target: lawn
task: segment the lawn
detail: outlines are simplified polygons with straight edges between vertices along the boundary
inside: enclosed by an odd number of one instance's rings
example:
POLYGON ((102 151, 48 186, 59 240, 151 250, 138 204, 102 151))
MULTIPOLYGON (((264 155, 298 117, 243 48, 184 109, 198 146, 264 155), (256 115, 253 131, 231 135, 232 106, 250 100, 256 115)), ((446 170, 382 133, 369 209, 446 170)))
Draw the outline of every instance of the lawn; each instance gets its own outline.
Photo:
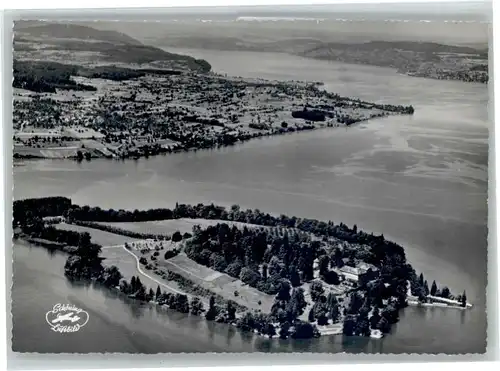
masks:
POLYGON ((104 247, 124 244, 126 242, 131 242, 138 241, 138 239, 133 238, 91 228, 72 224, 61 223, 54 226, 59 229, 75 231, 80 232, 89 232, 92 238, 91 241, 104 247))
POLYGON ((207 289, 223 297, 228 300, 233 300, 239 304, 255 310, 261 310, 262 312, 269 313, 274 302, 274 296, 263 293, 258 290, 247 285, 241 281, 226 274, 222 273, 201 265, 190 259, 182 253, 166 261, 161 255, 158 264, 169 270, 188 278, 202 287, 207 289), (237 290, 238 296, 234 295, 237 290))
POLYGON ((261 228, 261 226, 250 224, 220 220, 195 219, 181 218, 181 219, 141 222, 116 222, 110 223, 102 222, 98 224, 107 225, 139 233, 143 233, 159 235, 170 235, 177 231, 184 233, 186 232, 191 233, 194 226, 199 225, 202 229, 212 225, 216 225, 221 223, 225 223, 231 226, 234 225, 241 229, 245 226, 249 228, 261 228))

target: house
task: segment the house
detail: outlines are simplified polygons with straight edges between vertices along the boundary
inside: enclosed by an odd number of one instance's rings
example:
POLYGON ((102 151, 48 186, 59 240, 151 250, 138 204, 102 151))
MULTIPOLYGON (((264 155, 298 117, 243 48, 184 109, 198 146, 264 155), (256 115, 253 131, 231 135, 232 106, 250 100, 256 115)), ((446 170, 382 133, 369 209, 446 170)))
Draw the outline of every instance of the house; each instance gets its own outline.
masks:
POLYGON ((344 279, 344 280, 348 281, 352 283, 356 283, 358 282, 360 273, 358 268, 351 267, 351 266, 346 265, 339 269, 340 274, 344 279))
POLYGON ((345 280, 351 283, 358 283, 360 279, 365 279, 365 281, 373 279, 378 275, 378 269, 374 266, 370 264, 365 263, 361 263, 356 266, 358 267, 353 267, 348 265, 344 265, 343 267, 339 269, 340 275, 342 275, 345 280))

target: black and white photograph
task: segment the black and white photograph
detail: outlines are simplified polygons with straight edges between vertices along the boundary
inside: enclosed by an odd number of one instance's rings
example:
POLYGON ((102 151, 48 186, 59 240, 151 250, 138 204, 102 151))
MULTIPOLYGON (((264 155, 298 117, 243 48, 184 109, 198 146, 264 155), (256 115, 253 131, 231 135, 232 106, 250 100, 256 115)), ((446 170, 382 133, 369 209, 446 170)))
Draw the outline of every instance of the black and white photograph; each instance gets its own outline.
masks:
POLYGON ((12 120, 10 128, 12 159, 12 257, 12 287, 9 287, 12 331, 8 333, 12 352, 49 354, 114 353, 148 354, 181 353, 485 354, 487 348, 488 184, 489 143, 492 127, 489 110, 491 2, 475 2, 408 4, 352 4, 175 8, 119 13, 114 17, 82 12, 80 16, 24 17, 12 23, 12 120))

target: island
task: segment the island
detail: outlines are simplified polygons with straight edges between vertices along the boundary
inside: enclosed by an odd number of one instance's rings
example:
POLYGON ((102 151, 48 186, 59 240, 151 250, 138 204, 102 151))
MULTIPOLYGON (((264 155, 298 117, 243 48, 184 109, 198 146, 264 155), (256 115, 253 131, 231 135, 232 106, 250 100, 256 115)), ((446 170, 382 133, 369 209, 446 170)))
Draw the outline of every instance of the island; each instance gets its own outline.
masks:
POLYGON ((68 253, 65 268, 66 278, 104 286, 132 299, 167 307, 189 315, 204 316, 206 320, 234 325, 242 330, 270 337, 302 339, 326 335, 362 336, 379 338, 391 331, 391 326, 399 321, 399 311, 408 305, 437 306, 463 310, 471 307, 465 292, 455 297, 446 286, 440 287, 434 281, 430 286, 422 273, 418 274, 407 261, 403 247, 379 235, 369 234, 341 223, 282 215, 277 216, 257 210, 243 210, 237 204, 228 208, 211 204, 177 204, 172 208, 128 211, 76 205, 67 197, 47 197, 32 199, 16 200, 13 204, 13 222, 14 238, 68 253), (130 272, 129 265, 121 266, 121 259, 134 259, 137 269, 130 272), (106 264, 112 256, 115 264, 106 264))

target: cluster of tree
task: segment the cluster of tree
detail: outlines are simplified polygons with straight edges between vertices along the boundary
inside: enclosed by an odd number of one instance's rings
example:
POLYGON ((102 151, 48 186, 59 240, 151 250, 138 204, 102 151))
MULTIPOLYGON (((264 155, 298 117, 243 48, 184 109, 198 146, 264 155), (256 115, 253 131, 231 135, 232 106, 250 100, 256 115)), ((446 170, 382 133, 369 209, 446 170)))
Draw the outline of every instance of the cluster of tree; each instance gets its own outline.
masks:
POLYGON ((35 217, 27 224, 22 227, 22 231, 32 238, 42 239, 44 240, 56 242, 62 246, 71 246, 75 248, 71 251, 79 254, 83 254, 91 256, 95 258, 97 257, 101 250, 101 246, 91 242, 91 235, 87 232, 80 232, 68 230, 57 229, 52 225, 44 223, 42 219, 35 217))
POLYGON ((133 276, 130 282, 122 280, 119 287, 121 292, 125 293, 128 297, 143 301, 155 301, 161 305, 166 305, 170 308, 183 313, 191 313, 195 315, 199 315, 204 311, 202 302, 198 297, 194 297, 190 303, 187 295, 178 293, 174 294, 166 292, 162 292, 160 286, 157 286, 156 293, 151 287, 148 291, 142 283, 139 276, 133 276))
POLYGON ((366 262, 378 265, 388 255, 401 255, 404 259, 404 249, 399 245, 384 239, 383 235, 376 236, 358 230, 356 226, 350 228, 343 223, 335 224, 331 221, 326 222, 313 219, 290 217, 283 215, 277 217, 257 210, 241 210, 238 205, 234 205, 228 210, 222 206, 197 204, 197 205, 176 204, 175 209, 158 209, 126 211, 122 210, 104 210, 97 207, 80 206, 74 205, 65 214, 70 220, 112 222, 125 222, 144 221, 165 220, 181 218, 193 218, 234 221, 265 226, 293 228, 319 236, 334 237, 353 244, 366 245, 371 246, 372 251, 368 254, 366 262))
POLYGON ((341 315, 341 307, 337 298, 333 293, 329 293, 327 297, 324 294, 324 289, 320 281, 313 281, 310 288, 311 292, 311 297, 314 303, 308 314, 308 318, 309 322, 317 322, 318 325, 328 325, 330 320, 332 324, 339 322, 341 315))
POLYGON ((145 239, 164 240, 169 240, 171 237, 165 234, 165 235, 146 233, 132 231, 114 226, 103 224, 97 222, 85 221, 77 220, 72 218, 68 218, 68 222, 72 224, 88 227, 105 231, 116 234, 122 235, 133 238, 145 239))
POLYGON ((302 111, 292 111, 292 117, 306 120, 315 122, 318 121, 324 121, 326 120, 326 116, 324 112, 317 110, 308 110, 305 106, 302 111))
POLYGON ((441 289, 439 289, 435 281, 433 281, 430 289, 427 281, 422 272, 418 277, 412 267, 410 270, 410 277, 411 293, 418 298, 420 302, 428 302, 429 300, 427 296, 429 295, 437 297, 441 297, 446 299, 450 299, 459 301, 464 308, 467 302, 465 301, 467 300, 465 290, 463 294, 456 297, 452 295, 448 287, 445 286, 441 289))
POLYGON ((210 321, 215 321, 221 323, 234 323, 236 319, 236 313, 239 312, 238 308, 242 308, 238 304, 231 300, 223 300, 218 302, 216 295, 211 295, 209 301, 209 306, 206 312, 205 318, 210 321))
POLYGON ((88 161, 90 161, 92 156, 90 152, 88 151, 83 152, 80 150, 78 150, 76 154, 76 158, 78 162, 82 162, 84 158, 88 161))
POLYGON ((27 61, 20 61, 14 60, 13 72, 14 78, 12 87, 25 89, 37 92, 55 93, 56 89, 97 91, 97 89, 93 86, 76 83, 71 77, 77 75, 77 68, 74 66, 53 62, 27 61))
POLYGON ((286 231, 282 236, 266 228, 254 229, 245 227, 241 230, 236 227, 222 223, 202 229, 198 227, 193 228, 193 238, 187 242, 185 251, 188 256, 200 264, 210 267, 215 270, 226 273, 233 277, 238 278, 249 285, 269 294, 277 294, 284 282, 290 281, 295 288, 303 281, 307 281, 313 278, 313 264, 319 250, 320 241, 311 241, 307 234, 292 233, 290 237, 286 231))
POLYGON ((61 216, 68 211, 72 204, 71 199, 64 197, 47 197, 43 198, 35 198, 19 200, 15 200, 13 203, 13 227, 19 226, 23 226, 30 223, 31 220, 35 217, 40 218, 54 216, 61 216))
POLYGON ((390 331, 391 325, 397 322, 399 318, 397 306, 391 301, 382 309, 376 306, 372 309, 367 298, 363 298, 359 292, 351 292, 349 299, 349 303, 345 309, 345 312, 343 324, 343 334, 349 336, 370 336, 371 330, 379 330, 384 333, 388 333, 390 331))
POLYGON ((279 333, 280 338, 285 339, 290 337, 296 339, 305 339, 320 336, 319 332, 316 326, 310 323, 299 320, 298 317, 302 315, 307 305, 304 294, 303 288, 292 288, 288 281, 282 281, 269 315, 259 313, 253 314, 248 312, 240 319, 241 323, 239 325, 245 329, 255 329, 259 333, 270 336, 274 336, 276 332, 275 324, 278 324, 280 328, 279 333))
POLYGON ((275 297, 275 300, 271 309, 270 316, 273 321, 282 324, 287 323, 295 323, 298 317, 302 315, 307 305, 304 294, 304 290, 301 288, 293 288, 290 293, 291 286, 287 281, 282 282, 279 290, 275 297))
POLYGON ((452 295, 448 287, 445 286, 440 289, 438 287, 435 281, 433 281, 431 287, 428 293, 432 296, 439 297, 447 299, 456 300, 460 303, 462 307, 466 307, 467 303, 467 298, 465 290, 464 290, 462 295, 459 295, 456 297, 452 295))
POLYGON ((164 255, 165 260, 166 259, 169 259, 174 257, 180 253, 180 250, 176 249, 171 249, 173 250, 167 250, 164 255))
POLYGON ((82 76, 90 78, 97 78, 110 80, 117 81, 123 81, 141 77, 147 74, 143 71, 120 67, 114 66, 100 66, 95 68, 87 69, 79 69, 78 74, 82 76))
POLYGON ((146 68, 140 68, 135 70, 142 73, 150 74, 159 75, 181 75, 182 73, 182 71, 176 70, 160 69, 146 68))
POLYGON ((124 293, 130 297, 140 300, 149 301, 154 299, 150 296, 150 292, 147 292, 145 285, 141 281, 139 276, 133 276, 130 282, 127 282, 127 280, 122 280, 120 283, 120 291, 124 293))

